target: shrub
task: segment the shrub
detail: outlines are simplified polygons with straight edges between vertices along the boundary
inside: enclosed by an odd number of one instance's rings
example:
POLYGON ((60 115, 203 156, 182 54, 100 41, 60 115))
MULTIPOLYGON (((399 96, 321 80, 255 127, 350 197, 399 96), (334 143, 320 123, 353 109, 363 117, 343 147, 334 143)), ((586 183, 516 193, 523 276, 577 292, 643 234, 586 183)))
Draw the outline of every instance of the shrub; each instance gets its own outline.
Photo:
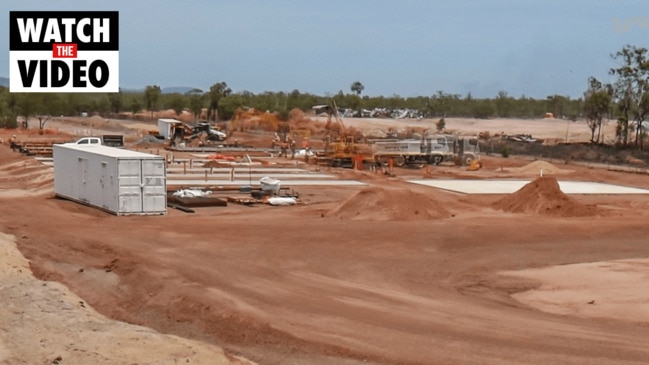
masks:
POLYGON ((501 150, 501 155, 506 158, 508 158, 510 154, 510 150, 509 146, 505 145, 504 145, 501 150))
POLYGON ((436 124, 436 128, 438 132, 439 132, 443 131, 446 125, 445 120, 442 116, 441 120, 440 118, 436 124))

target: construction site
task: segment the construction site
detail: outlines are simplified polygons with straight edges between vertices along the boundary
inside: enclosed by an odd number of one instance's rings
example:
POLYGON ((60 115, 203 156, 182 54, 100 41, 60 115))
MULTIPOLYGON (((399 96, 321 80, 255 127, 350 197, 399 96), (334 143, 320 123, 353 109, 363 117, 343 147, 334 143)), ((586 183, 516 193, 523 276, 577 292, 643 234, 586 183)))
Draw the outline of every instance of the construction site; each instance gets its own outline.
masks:
POLYGON ((228 123, 183 123, 162 111, 149 121, 107 119, 96 116, 52 118, 44 129, 0 130, 0 287, 3 308, 0 312, 0 363, 51 364, 515 364, 640 364, 649 359, 649 298, 644 288, 649 270, 646 220, 649 215, 649 171, 641 159, 629 159, 624 163, 582 161, 569 154, 503 155, 494 145, 588 141, 590 131, 584 122, 573 122, 568 132, 562 120, 542 118, 522 121, 448 118, 442 132, 429 119, 343 118, 334 105, 316 107, 310 115, 294 109, 286 121, 269 112, 240 109, 228 123), (534 136, 534 142, 510 140, 517 135, 534 136))

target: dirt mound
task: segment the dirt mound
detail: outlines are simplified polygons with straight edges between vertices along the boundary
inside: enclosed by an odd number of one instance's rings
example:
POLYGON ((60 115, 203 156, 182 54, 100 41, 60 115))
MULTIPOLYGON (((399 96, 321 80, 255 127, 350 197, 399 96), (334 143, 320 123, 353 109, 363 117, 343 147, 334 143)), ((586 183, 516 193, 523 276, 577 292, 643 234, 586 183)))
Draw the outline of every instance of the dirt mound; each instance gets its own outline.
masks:
POLYGON ((301 121, 306 119, 306 123, 310 121, 310 118, 307 118, 305 113, 301 110, 297 108, 296 108, 289 110, 289 120, 296 121, 296 122, 301 121))
POLYGON ((516 192, 500 200, 494 204, 495 208, 503 211, 515 213, 533 213, 554 216, 566 217, 587 216, 597 215, 598 211, 597 207, 593 205, 587 205, 581 204, 563 193, 556 178, 544 176, 546 177, 539 177, 526 185, 516 192))
POLYGON ((307 117, 305 113, 299 109, 295 108, 297 109, 292 109, 289 113, 289 120, 291 127, 295 130, 305 131, 309 131, 309 135, 312 136, 316 135, 321 132, 324 128, 324 124, 307 117))
POLYGON ((562 169, 548 162, 538 160, 540 161, 535 161, 524 166, 519 168, 511 169, 512 171, 523 174, 541 175, 550 174, 564 174, 574 172, 571 170, 562 169))
POLYGON ((362 190, 352 196, 336 208, 330 211, 329 215, 341 218, 341 219, 386 221, 393 220, 423 220, 443 218, 448 217, 451 215, 437 200, 432 197, 427 195, 406 190, 389 189, 378 187, 370 187, 362 190))

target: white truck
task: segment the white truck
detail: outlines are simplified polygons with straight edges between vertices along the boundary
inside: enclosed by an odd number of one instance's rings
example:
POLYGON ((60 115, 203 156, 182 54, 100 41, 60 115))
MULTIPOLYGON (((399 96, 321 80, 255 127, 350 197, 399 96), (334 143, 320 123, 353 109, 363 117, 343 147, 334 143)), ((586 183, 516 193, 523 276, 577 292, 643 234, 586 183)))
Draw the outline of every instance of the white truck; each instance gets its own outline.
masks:
POLYGON ((104 135, 100 137, 83 137, 72 143, 79 145, 100 145, 120 148, 124 147, 124 141, 122 135, 104 135))

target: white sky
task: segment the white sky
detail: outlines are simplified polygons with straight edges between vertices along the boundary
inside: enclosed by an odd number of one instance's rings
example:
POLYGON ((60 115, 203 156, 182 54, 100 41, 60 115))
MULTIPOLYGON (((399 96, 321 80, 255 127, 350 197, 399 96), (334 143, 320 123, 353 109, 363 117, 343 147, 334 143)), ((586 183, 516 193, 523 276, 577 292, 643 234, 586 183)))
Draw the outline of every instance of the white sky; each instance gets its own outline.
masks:
MULTIPOLYGON (((540 98, 555 94, 579 98, 586 88, 589 75, 608 81, 607 69, 616 66, 610 56, 627 44, 649 48, 649 3, 645 0, 488 0, 454 0, 339 0, 317 1, 293 0, 131 0, 127 1, 71 0, 2 0, 0 7, 0 29, 8 29, 9 10, 117 10, 120 14, 120 87, 125 88, 143 88, 148 85, 196 87, 205 90, 217 82, 226 82, 235 92, 298 91, 321 95, 350 92, 350 84, 358 79, 365 87, 364 96, 430 96, 439 90, 464 96, 469 92, 475 97, 495 97, 500 89, 515 97, 523 95, 540 98)), ((8 32, 0 38, 0 77, 9 75, 8 32)))

